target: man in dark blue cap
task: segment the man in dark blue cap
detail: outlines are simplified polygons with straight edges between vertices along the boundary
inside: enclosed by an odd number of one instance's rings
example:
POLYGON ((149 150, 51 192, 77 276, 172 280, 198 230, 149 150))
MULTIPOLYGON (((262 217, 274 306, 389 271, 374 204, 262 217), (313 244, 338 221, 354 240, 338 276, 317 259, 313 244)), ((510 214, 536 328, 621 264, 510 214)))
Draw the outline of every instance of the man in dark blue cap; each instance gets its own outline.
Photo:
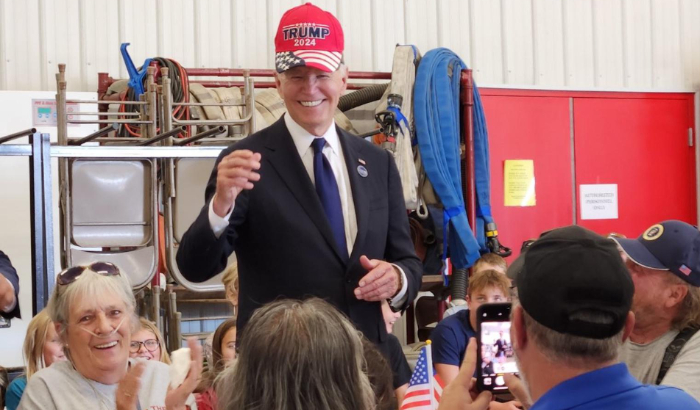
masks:
MULTIPOLYGON (((700 404, 687 393, 676 387, 647 385, 639 382, 630 374, 626 365, 620 362, 619 352, 634 327, 635 316, 631 311, 634 294, 634 284, 615 244, 610 240, 580 226, 569 226, 544 233, 512 263, 508 270, 509 276, 515 278, 519 299, 513 303, 511 314, 510 342, 517 362, 521 381, 514 377, 506 377, 505 382, 514 396, 530 410, 612 410, 629 409, 642 410, 671 409, 700 410, 700 404)), ((440 409, 462 408, 466 407, 442 405, 447 402, 457 403, 454 397, 455 386, 447 386, 443 392, 440 409)), ((458 379, 466 387, 471 375, 462 373, 458 379)), ((475 353, 472 347, 470 360, 474 360, 475 353)), ((469 395, 466 388, 461 390, 469 395)))
POLYGON ((622 256, 634 282, 635 290, 632 307, 636 320, 630 339, 623 345, 621 359, 628 364, 631 373, 643 383, 668 385, 680 388, 692 395, 696 400, 700 400, 700 332, 696 332, 700 326, 700 230, 682 221, 670 220, 653 225, 636 239, 612 238, 622 250, 622 256))

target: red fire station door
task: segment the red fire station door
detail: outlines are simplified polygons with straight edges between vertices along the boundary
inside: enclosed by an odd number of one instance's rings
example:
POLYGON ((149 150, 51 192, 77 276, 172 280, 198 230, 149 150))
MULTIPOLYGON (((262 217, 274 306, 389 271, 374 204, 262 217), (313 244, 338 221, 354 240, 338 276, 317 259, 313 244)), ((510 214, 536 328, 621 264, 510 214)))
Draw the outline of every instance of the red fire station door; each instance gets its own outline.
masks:
POLYGON ((616 232, 635 237, 653 223, 667 219, 677 219, 696 224, 695 148, 689 144, 689 134, 693 128, 694 112, 693 93, 610 93, 481 89, 490 140, 492 208, 502 242, 512 248, 517 256, 522 241, 538 236, 542 231, 576 223, 602 234, 616 232), (504 206, 504 160, 531 159, 534 163, 536 205, 528 207, 504 206), (581 185, 600 185, 615 185, 617 190, 617 219, 583 219, 581 204, 581 185))

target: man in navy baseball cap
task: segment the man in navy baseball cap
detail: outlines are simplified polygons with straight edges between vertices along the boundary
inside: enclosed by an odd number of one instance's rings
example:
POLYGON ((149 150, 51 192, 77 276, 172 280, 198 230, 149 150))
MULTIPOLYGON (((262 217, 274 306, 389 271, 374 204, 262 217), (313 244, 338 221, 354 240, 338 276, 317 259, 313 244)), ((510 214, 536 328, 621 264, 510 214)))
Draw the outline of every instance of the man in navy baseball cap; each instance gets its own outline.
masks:
POLYGON ((636 239, 613 238, 625 252, 626 256, 639 266, 654 270, 669 271, 691 285, 700 287, 700 231, 695 227, 684 222, 675 220, 670 220, 653 225, 636 239))
POLYGON ((630 339, 623 347, 622 358, 628 365, 632 374, 643 383, 669 385, 679 387, 700 400, 700 332, 696 332, 700 326, 700 231, 695 227, 682 221, 668 220, 653 225, 636 239, 610 238, 618 244, 635 286, 635 292, 632 307, 636 320, 630 339))

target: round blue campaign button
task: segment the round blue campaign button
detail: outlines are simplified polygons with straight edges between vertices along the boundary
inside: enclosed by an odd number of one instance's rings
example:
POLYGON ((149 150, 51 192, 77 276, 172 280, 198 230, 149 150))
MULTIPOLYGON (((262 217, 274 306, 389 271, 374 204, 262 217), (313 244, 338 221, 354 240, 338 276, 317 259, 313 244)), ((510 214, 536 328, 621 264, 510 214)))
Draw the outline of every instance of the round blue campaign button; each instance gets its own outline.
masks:
POLYGON ((357 168, 358 174, 362 177, 364 178, 368 176, 368 172, 366 168, 362 165, 359 165, 357 168))

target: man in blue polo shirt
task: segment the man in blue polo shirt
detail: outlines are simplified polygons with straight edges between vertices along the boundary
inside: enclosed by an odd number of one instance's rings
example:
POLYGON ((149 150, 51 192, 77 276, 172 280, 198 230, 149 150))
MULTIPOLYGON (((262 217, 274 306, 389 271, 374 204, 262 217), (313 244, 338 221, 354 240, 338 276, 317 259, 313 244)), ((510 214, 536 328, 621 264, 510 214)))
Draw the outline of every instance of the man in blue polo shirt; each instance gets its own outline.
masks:
MULTIPOLYGON (((544 233, 510 266, 509 273, 515 277, 520 300, 512 309, 511 340, 521 376, 534 403, 530 410, 591 409, 673 409, 700 410, 700 404, 685 392, 674 387, 645 385, 636 380, 629 372, 625 364, 619 362, 620 347, 629 336, 634 326, 635 319, 631 309, 634 285, 614 242, 581 227, 571 226, 544 233)), ((515 380, 506 381, 513 392, 517 392, 523 385, 515 380)))

